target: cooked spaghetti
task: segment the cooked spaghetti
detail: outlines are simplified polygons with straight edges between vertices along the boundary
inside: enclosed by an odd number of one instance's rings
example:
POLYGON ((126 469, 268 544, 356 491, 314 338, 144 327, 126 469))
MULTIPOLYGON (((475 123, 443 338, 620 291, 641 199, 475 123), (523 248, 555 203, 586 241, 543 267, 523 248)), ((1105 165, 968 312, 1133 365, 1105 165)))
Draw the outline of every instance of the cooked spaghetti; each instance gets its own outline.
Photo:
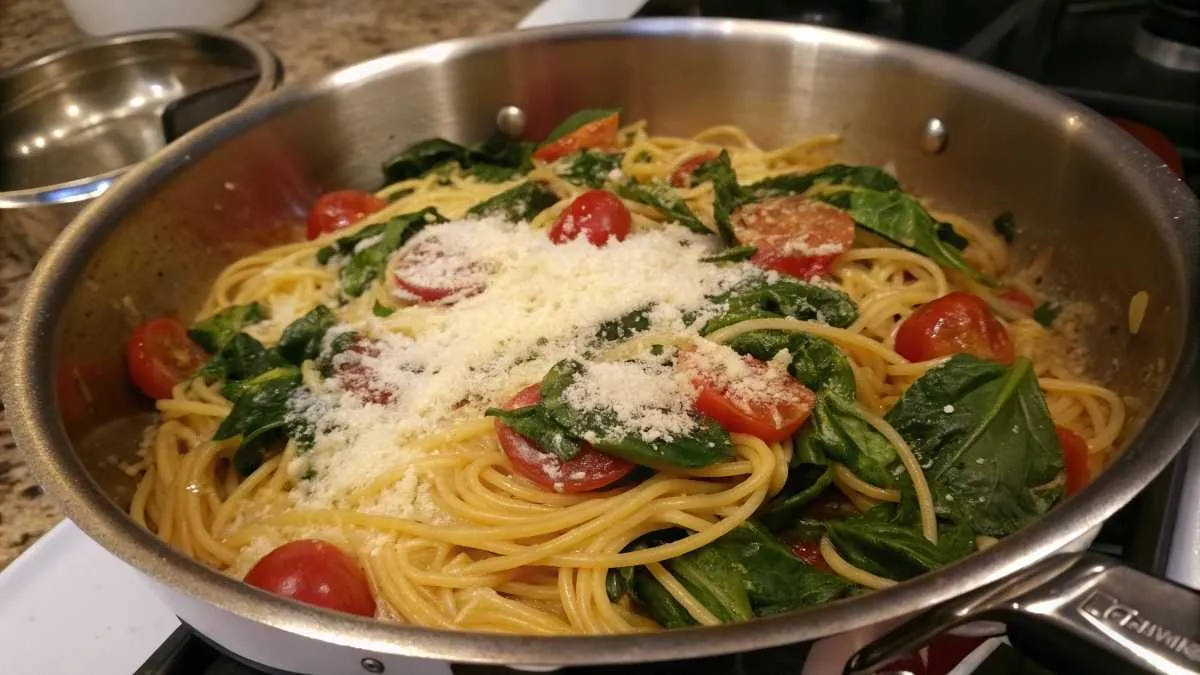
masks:
POLYGON ((437 139, 416 145, 384 166, 393 182, 374 196, 340 192, 342 203, 319 202, 310 218, 310 240, 266 250, 231 264, 217 279, 190 333, 202 352, 168 318, 149 323, 134 336, 133 378, 156 401, 161 420, 146 441, 144 471, 129 510, 134 518, 188 556, 259 586, 328 607, 431 627, 536 634, 615 633, 750 619, 888 586, 953 561, 1025 525, 1102 468, 1121 437, 1126 415, 1121 397, 1085 379, 1077 333, 1084 310, 1057 304, 1038 289, 1050 256, 1018 269, 1010 254, 1011 221, 984 227, 910 197, 882 170, 829 163, 838 138, 828 134, 767 151, 734 126, 712 127, 691 138, 651 136, 644 122, 618 129, 613 111, 582 111, 539 145, 496 139, 470 149, 437 139), (174 335, 173 353, 155 352, 156 335, 174 335), (340 569, 319 593, 320 569, 340 569))

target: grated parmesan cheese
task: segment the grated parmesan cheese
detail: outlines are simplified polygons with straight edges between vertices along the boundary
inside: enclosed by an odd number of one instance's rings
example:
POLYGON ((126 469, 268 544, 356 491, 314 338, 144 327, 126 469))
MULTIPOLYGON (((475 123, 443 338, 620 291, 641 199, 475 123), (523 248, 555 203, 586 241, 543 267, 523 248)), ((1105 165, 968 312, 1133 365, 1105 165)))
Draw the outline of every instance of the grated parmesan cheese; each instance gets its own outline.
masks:
MULTIPOLYGON (((292 496, 302 507, 327 508, 382 476, 412 464, 425 450, 414 449, 413 442, 457 422, 479 417, 487 407, 501 404, 522 387, 540 380, 553 364, 566 358, 589 360, 599 324, 651 306, 651 330, 693 334, 717 311, 707 299, 760 272, 749 264, 713 265, 700 260, 713 252, 711 239, 679 228, 644 231, 597 249, 583 238, 556 246, 542 230, 491 218, 451 222, 425 230, 394 255, 395 262, 433 238, 460 261, 425 273, 458 288, 464 281, 449 268, 454 267, 480 284, 451 304, 426 304, 394 315, 405 322, 406 332, 389 329, 389 319, 374 317, 352 327, 339 324, 326 335, 326 349, 337 334, 353 329, 371 341, 369 349, 345 352, 334 359, 335 368, 353 369, 354 378, 329 378, 316 393, 297 394, 288 414, 315 427, 314 445, 290 471, 310 477, 297 483, 292 496), (369 385, 369 395, 354 391, 369 385)), ((581 405, 611 405, 619 421, 650 441, 691 430, 690 406, 695 392, 662 364, 636 363, 589 363, 579 387, 571 393, 581 405)), ((429 496, 429 485, 420 471, 404 471, 401 479, 360 509, 434 523, 444 522, 429 496)))

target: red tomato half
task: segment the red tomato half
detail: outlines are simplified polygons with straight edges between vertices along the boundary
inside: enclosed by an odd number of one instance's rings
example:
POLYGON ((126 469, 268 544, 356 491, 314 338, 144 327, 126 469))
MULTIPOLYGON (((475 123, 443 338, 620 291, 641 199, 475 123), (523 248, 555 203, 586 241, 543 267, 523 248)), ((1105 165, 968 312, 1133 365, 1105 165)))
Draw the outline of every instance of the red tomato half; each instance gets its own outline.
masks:
POLYGON ((744 372, 730 373, 700 361, 701 357, 692 352, 685 351, 680 353, 680 367, 694 374, 692 381, 697 390, 697 396, 694 406, 698 412, 713 419, 730 433, 746 433, 767 442, 780 441, 790 437, 808 418, 815 403, 815 396, 812 391, 788 375, 772 372, 766 364, 749 356, 741 357, 747 367, 744 372))
POLYGON ((678 166, 671 175, 670 182, 674 187, 689 187, 691 184, 692 175, 701 165, 718 157, 718 153, 714 151, 709 151, 693 156, 678 166))
POLYGON ((1172 143, 1165 135, 1153 128, 1140 123, 1118 118, 1110 118, 1120 127, 1139 141, 1160 158, 1169 169, 1178 176, 1183 176, 1183 165, 1181 157, 1172 143))
POLYGON ((464 253, 452 249, 435 237, 431 236, 409 245, 400 255, 393 268, 393 276, 397 287, 424 302, 436 302, 451 298, 460 299, 479 293, 486 285, 488 266, 483 262, 469 259, 464 253))
POLYGON ((205 352, 188 337, 186 329, 178 320, 168 317, 160 317, 151 320, 135 329, 127 346, 127 357, 129 373, 133 381, 143 393, 155 400, 169 398, 175 385, 193 375, 208 358, 205 352))
POLYGON ((619 128, 619 115, 615 113, 609 116, 586 124, 558 139, 544 144, 532 156, 546 162, 551 162, 584 149, 610 149, 616 147, 616 139, 619 128))
POLYGON ((1005 301, 1028 312, 1032 312, 1036 306, 1034 300, 1026 293, 1016 288, 1007 288, 996 295, 1005 301))
POLYGON ((1066 495, 1072 495, 1083 489, 1090 482, 1089 451, 1085 440, 1073 431, 1060 426, 1056 426, 1056 432, 1063 452, 1066 476, 1066 495))
POLYGON ((831 571, 823 556, 820 551, 820 544, 816 541, 801 541, 795 542, 790 545, 791 552, 798 558, 806 564, 817 569, 824 571, 831 571))
POLYGON ((268 591, 309 604, 348 613, 371 617, 375 615, 376 604, 365 574, 356 561, 335 545, 323 541, 310 539, 293 541, 276 548, 261 559, 245 576, 244 582, 268 591))
POLYGON ((387 205, 386 201, 369 193, 356 190, 342 190, 324 194, 318 199, 310 210, 307 219, 307 239, 312 240, 323 234, 335 231, 351 225, 366 216, 382 209, 387 205))
POLYGON ((853 245, 856 224, 848 214, 827 204, 792 195, 765 199, 742 207, 733 213, 732 224, 736 236, 742 243, 759 247, 751 261, 755 265, 805 279, 827 273, 837 256, 853 245))
POLYGON ((994 316, 984 300, 970 293, 955 291, 932 301, 914 311, 899 327, 896 334, 895 350, 907 359, 915 362, 964 353, 1010 365, 1015 357, 1014 347, 1005 328, 994 316))
POLYGON ((582 234, 589 242, 598 247, 604 246, 611 236, 622 242, 629 234, 632 226, 632 218, 628 209, 616 195, 604 190, 590 190, 577 197, 563 211, 549 230, 549 237, 556 244, 562 244, 575 239, 582 234))
MULTIPOLYGON (((586 444, 574 458, 564 462, 555 455, 544 451, 528 439, 497 420, 496 431, 501 447, 511 462, 516 472, 541 487, 567 493, 579 493, 602 489, 633 471, 634 465, 626 460, 605 454, 586 444)), ((539 384, 534 384, 522 390, 503 406, 507 409, 527 407, 540 401, 539 384)))
POLYGON ((351 392, 364 404, 386 405, 392 401, 393 393, 380 380, 374 368, 361 360, 364 356, 373 357, 380 356, 377 346, 362 338, 349 346, 335 361, 334 378, 342 390, 351 392))

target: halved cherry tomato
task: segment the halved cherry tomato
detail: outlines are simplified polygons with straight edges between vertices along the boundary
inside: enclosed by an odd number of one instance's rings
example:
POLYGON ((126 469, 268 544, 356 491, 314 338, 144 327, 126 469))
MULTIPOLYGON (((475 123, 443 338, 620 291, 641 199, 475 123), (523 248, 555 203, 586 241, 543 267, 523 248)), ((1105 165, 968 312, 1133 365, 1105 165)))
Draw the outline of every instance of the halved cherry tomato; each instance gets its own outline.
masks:
POLYGON ((936 299, 917 309, 900 325, 896 333, 895 348, 900 355, 915 362, 964 353, 1010 365, 1015 357, 1014 347, 1005 328, 994 316, 984 300, 970 293, 955 291, 936 299))
POLYGON ((689 187, 691 183, 692 174, 703 164, 716 158, 719 155, 714 151, 708 151, 703 153, 693 156, 678 166, 671 175, 670 182, 674 187, 689 187))
POLYGON ((581 150, 588 149, 610 149, 616 146, 616 138, 619 127, 619 115, 615 113, 607 117, 587 123, 575 130, 553 141, 546 143, 536 150, 533 157, 547 162, 551 162, 581 150))
MULTIPOLYGON (((496 425, 497 436, 501 447, 511 462, 515 471, 537 485, 547 489, 567 493, 579 493, 602 489, 633 471, 634 465, 626 460, 605 454, 585 443, 578 455, 565 462, 555 455, 544 451, 531 441, 497 420, 496 425)), ((514 409, 534 405, 540 401, 539 385, 535 384, 522 390, 504 405, 504 409, 514 409)))
POLYGON ((591 190, 578 196, 563 211, 549 230, 549 238, 556 244, 562 244, 575 239, 581 234, 591 243, 598 247, 604 246, 611 236, 622 242, 629 234, 632 226, 632 218, 628 209, 616 195, 604 190, 591 190))
POLYGON ((485 287, 489 268, 485 262, 470 259, 463 253, 452 249, 435 237, 431 236, 409 245, 400 255, 393 268, 393 276, 396 284, 401 290, 426 302, 442 301, 449 298, 460 299, 479 293, 485 287))
POLYGON ((772 372, 768 365, 750 356, 742 356, 748 371, 734 374, 721 371, 719 367, 702 363, 700 357, 691 351, 682 351, 679 358, 679 365, 685 371, 693 374, 692 381, 697 390, 697 396, 694 406, 698 412, 713 419, 730 433, 746 433, 767 442, 776 442, 790 437, 808 419, 816 400, 814 393, 802 384, 786 374, 772 372))
POLYGON ((1066 479, 1066 495, 1072 495, 1083 489, 1090 482, 1089 453, 1086 441, 1076 433, 1064 427, 1056 426, 1056 433, 1063 451, 1066 479))
POLYGON ((139 389, 148 396, 157 400, 169 398, 175 385, 193 375, 208 358, 205 352, 188 337, 186 328, 178 320, 168 317, 159 317, 142 324, 133 333, 127 346, 127 359, 130 376, 139 389))
POLYGON ((818 541, 800 541, 794 542, 790 545, 791 552, 802 561, 809 566, 825 571, 831 571, 819 549, 820 545, 818 541))
POLYGON ((309 604, 348 613, 371 617, 375 615, 376 604, 365 574, 355 560, 335 545, 319 540, 309 539, 293 541, 276 548, 261 559, 245 576, 244 582, 268 591, 309 604))
POLYGON ((1019 289, 1010 287, 998 293, 996 296, 1028 312, 1032 312, 1036 306, 1035 301, 1027 294, 1019 289))
POLYGON ((323 194, 314 204, 307 215, 307 239, 312 240, 323 234, 335 231, 351 225, 366 216, 382 209, 387 205, 386 201, 369 193, 356 190, 343 190, 323 194))
POLYGON ((1120 127, 1135 138, 1160 158, 1168 168, 1178 176, 1183 176, 1183 164, 1180 155, 1170 140, 1163 134, 1157 130, 1144 124, 1121 118, 1110 118, 1120 127))
POLYGON ((807 279, 827 272, 838 255, 852 246, 855 234, 855 223, 848 214, 827 204, 792 195, 765 199, 745 205, 733 213, 732 224, 737 237, 743 244, 757 246, 759 251, 750 259, 756 266, 807 279))
POLYGON ((349 346, 335 361, 334 378, 342 390, 351 392, 364 404, 386 405, 393 400, 393 392, 381 383, 375 370, 362 360, 364 356, 377 357, 380 352, 376 345, 364 339, 360 339, 349 346))

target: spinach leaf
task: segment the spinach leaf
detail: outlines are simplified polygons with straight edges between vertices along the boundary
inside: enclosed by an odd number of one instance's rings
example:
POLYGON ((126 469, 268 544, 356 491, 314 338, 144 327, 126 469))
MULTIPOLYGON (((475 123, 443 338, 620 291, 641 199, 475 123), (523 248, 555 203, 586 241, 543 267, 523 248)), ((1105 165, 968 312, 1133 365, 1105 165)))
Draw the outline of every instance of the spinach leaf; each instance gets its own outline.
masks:
POLYGON ((372 312, 374 316, 382 318, 388 317, 395 313, 396 308, 386 306, 376 300, 372 308, 372 312))
POLYGON ((845 353, 829 341, 821 337, 805 333, 789 333, 782 331, 752 331, 738 336, 727 343, 729 347, 740 354, 747 354, 763 361, 769 361, 786 348, 792 357, 788 373, 814 392, 827 391, 851 401, 856 399, 856 387, 853 370, 845 353))
POLYGON ((813 320, 844 329, 858 319, 858 308, 848 295, 836 289, 794 280, 781 279, 772 283, 764 277, 757 277, 740 283, 726 293, 711 298, 713 302, 725 306, 725 313, 710 320, 702 330, 702 334, 709 334, 722 327, 753 318, 788 317, 803 320, 813 320))
POLYGON ((832 484, 833 468, 828 465, 808 464, 790 469, 787 481, 780 493, 765 503, 755 514, 755 518, 772 530, 784 529, 796 521, 802 509, 814 500, 832 484))
POLYGON ((531 157, 536 147, 535 143, 515 139, 500 133, 495 133, 488 139, 468 151, 463 162, 463 167, 468 175, 472 176, 480 182, 489 183, 504 182, 525 174, 534 169, 531 157))
POLYGON ((855 566, 881 576, 902 581, 939 568, 969 555, 975 549, 973 533, 966 527, 942 524, 939 528, 937 545, 924 538, 919 528, 891 523, 868 513, 862 517, 825 523, 825 528, 831 541, 845 559, 855 566))
POLYGON ((257 340, 245 333, 238 333, 205 368, 205 375, 212 380, 221 380, 225 382, 222 393, 229 401, 236 402, 243 393, 246 381, 268 371, 289 365, 287 361, 275 350, 266 348, 257 340))
POLYGON ((601 120, 620 113, 621 108, 602 108, 598 109, 585 109, 577 111, 558 124, 549 134, 543 143, 547 144, 553 142, 588 124, 601 120))
POLYGON ((1011 212, 1005 212, 996 217, 993 221, 993 228, 1006 242, 1010 243, 1014 242, 1016 230, 1015 218, 1011 212))
POLYGON ((666 561, 665 566, 696 599, 724 623, 754 619, 745 583, 735 566, 735 561, 726 555, 726 547, 715 542, 692 552, 666 561))
POLYGON ((687 205, 685 201, 681 199, 667 186, 661 183, 651 183, 643 184, 628 182, 616 186, 617 194, 623 198, 649 206, 661 212, 669 221, 677 223, 694 232, 702 234, 712 234, 711 230, 703 223, 687 205))
POLYGON ((336 356, 350 349, 363 340, 361 335, 353 331, 339 332, 331 339, 327 348, 323 350, 317 360, 318 367, 323 377, 328 378, 334 375, 334 360, 336 356))
POLYGON ((387 223, 375 223, 358 231, 340 238, 328 245, 319 249, 316 256, 319 264, 325 265, 337 255, 350 255, 358 247, 359 243, 382 235, 387 223))
POLYGON ((937 222, 937 235, 938 239, 961 251, 965 249, 969 244, 968 240, 957 233, 952 224, 945 222, 937 222))
POLYGON ((264 320, 269 317, 266 309, 257 303, 233 306, 219 312, 193 325, 188 331, 189 337, 210 354, 216 354, 231 340, 247 326, 264 320))
POLYGON ((610 568, 606 575, 606 592, 607 596, 611 602, 616 603, 623 597, 633 592, 633 581, 636 568, 632 567, 623 567, 619 568, 610 568))
POLYGON ((937 224, 925 209, 914 199, 899 192, 882 192, 859 188, 818 195, 814 197, 847 211, 857 224, 891 241, 929 257, 944 267, 962 272, 974 280, 991 285, 991 281, 968 265, 958 250, 938 237, 937 224))
POLYGON ((620 167, 623 155, 619 153, 612 153, 584 150, 569 156, 557 163, 555 169, 558 176, 573 184, 597 189, 602 188, 609 180, 609 175, 620 167))
POLYGON ((654 621, 664 628, 683 628, 696 625, 696 622, 687 611, 645 568, 640 567, 634 572, 632 586, 633 595, 638 602, 647 612, 654 621))
POLYGON ((473 206, 467 211, 467 215, 480 218, 494 216, 501 217, 510 222, 527 222, 538 214, 558 201, 557 195, 545 184, 534 181, 527 181, 514 187, 499 193, 473 206))
POLYGON ((722 262, 739 262, 751 259, 758 251, 758 246, 747 245, 745 246, 735 246, 727 248, 722 251, 712 255, 700 258, 701 262, 719 263, 722 262))
POLYGON ((1045 301, 1036 307, 1033 311, 1032 318, 1041 325, 1045 327, 1050 327, 1062 311, 1062 307, 1049 301, 1045 301))
POLYGON ((1059 496, 1061 491, 1039 491, 1035 489, 1055 479, 1063 469, 1062 453, 1050 415, 1030 362, 1021 357, 1009 368, 960 354, 926 373, 907 390, 885 418, 908 441, 924 469, 940 515, 979 533, 1003 538, 1045 513, 1059 496))
POLYGON ((602 341, 611 341, 626 340, 649 329, 650 325, 649 316, 653 308, 649 306, 637 309, 621 317, 600 323, 595 336, 602 341))
MULTIPOLYGON (((395 216, 382 225, 377 232, 378 241, 353 253, 350 260, 341 270, 339 274, 342 293, 348 297, 356 297, 362 294, 371 282, 381 275, 391 254, 398 249, 428 224, 447 222, 435 208, 429 207, 419 211, 395 216)), ((367 239, 360 239, 350 250, 358 249, 358 244, 367 239)), ((334 243, 340 248, 342 239, 334 243)))
POLYGON ((747 521, 709 545, 721 551, 733 562, 735 570, 741 573, 752 608, 758 617, 825 603, 843 596, 850 590, 851 585, 839 577, 816 570, 792 554, 785 545, 756 523, 747 521))
POLYGON ((453 161, 464 162, 468 152, 465 147, 441 138, 430 138, 416 143, 389 158, 383 163, 382 170, 388 183, 415 178, 440 165, 453 161))
POLYGON ((256 376, 245 383, 241 394, 230 413, 222 422, 212 437, 215 441, 241 436, 241 445, 248 451, 235 454, 235 464, 243 476, 253 471, 255 458, 260 464, 264 456, 260 451, 268 437, 277 434, 285 428, 288 400, 300 385, 301 379, 299 369, 293 366, 274 369, 256 376))
POLYGON ((785 174, 767 178, 750 185, 745 190, 756 200, 804 193, 816 185, 847 185, 885 192, 899 190, 901 185, 892 176, 879 168, 868 166, 855 166, 840 164, 832 164, 810 172, 785 174))
POLYGON ((315 359, 319 355, 325 333, 337 322, 334 313, 325 305, 319 305, 287 326, 282 333, 276 347, 279 353, 291 363, 298 365, 307 360, 315 359))
POLYGON ((484 415, 497 418, 517 433, 527 438, 544 451, 552 453, 565 462, 575 457, 581 449, 581 442, 570 436, 567 430, 553 420, 541 403, 511 410, 496 408, 489 408, 484 415))
POLYGON ((693 468, 707 466, 733 456, 733 447, 728 432, 710 419, 697 417, 695 427, 689 434, 647 441, 638 434, 622 430, 611 408, 580 410, 570 405, 563 397, 563 392, 585 371, 584 363, 572 360, 564 360, 552 367, 542 381, 540 389, 542 403, 550 418, 574 437, 587 439, 589 443, 601 451, 624 458, 632 462, 653 467, 674 466, 693 468))
POLYGON ((844 465, 856 475, 872 485, 884 488, 892 487, 896 482, 893 472, 899 461, 893 445, 863 418, 863 412, 855 401, 825 390, 818 394, 817 402, 808 425, 811 429, 809 441, 827 457, 844 465))
POLYGON ((699 166, 693 173, 693 181, 698 182, 711 181, 714 195, 713 207, 714 211, 714 220, 719 235, 726 246, 735 246, 739 243, 732 227, 731 217, 733 213, 746 199, 746 195, 739 184, 727 150, 722 150, 718 157, 699 166))

